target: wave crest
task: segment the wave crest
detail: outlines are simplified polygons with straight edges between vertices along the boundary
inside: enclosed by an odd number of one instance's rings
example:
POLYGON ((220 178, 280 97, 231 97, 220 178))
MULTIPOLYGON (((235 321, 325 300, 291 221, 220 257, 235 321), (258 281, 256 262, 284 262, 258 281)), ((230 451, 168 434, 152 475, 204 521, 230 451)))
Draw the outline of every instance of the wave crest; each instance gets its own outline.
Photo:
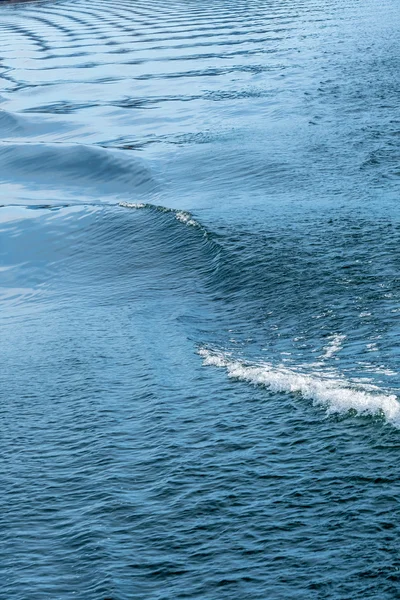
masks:
POLYGON ((319 374, 306 374, 282 367, 275 367, 267 363, 256 365, 247 364, 241 361, 232 359, 226 354, 205 348, 201 348, 198 352, 203 359, 203 364, 225 368, 229 377, 258 385, 262 385, 275 392, 300 393, 304 398, 312 400, 314 405, 319 405, 326 409, 327 414, 344 414, 354 410, 359 415, 382 416, 390 423, 396 427, 400 428, 400 404, 396 395, 392 394, 385 394, 372 386, 364 389, 360 386, 353 386, 350 381, 319 374))
POLYGON ((147 209, 152 210, 163 213, 168 213, 173 214, 178 221, 188 226, 192 226, 201 229, 205 232, 205 229, 195 220, 190 212, 166 207, 153 204, 149 203, 132 203, 123 201, 118 203, 120 207, 128 208, 133 209, 147 209))

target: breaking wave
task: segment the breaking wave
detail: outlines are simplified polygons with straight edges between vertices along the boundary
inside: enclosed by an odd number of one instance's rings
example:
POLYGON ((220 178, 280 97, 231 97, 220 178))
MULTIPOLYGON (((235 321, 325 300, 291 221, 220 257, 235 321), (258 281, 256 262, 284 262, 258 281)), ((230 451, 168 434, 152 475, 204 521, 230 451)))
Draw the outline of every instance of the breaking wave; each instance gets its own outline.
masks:
POLYGON ((374 386, 354 385, 349 381, 323 373, 307 374, 283 367, 275 367, 269 363, 257 364, 248 364, 243 361, 233 359, 227 354, 202 347, 198 352, 203 359, 203 364, 225 368, 229 377, 257 385, 262 385, 274 392, 300 393, 304 398, 312 400, 314 405, 324 407, 328 415, 337 414, 345 414, 354 410, 358 415, 382 416, 395 427, 400 428, 400 404, 396 395, 383 393, 374 386))

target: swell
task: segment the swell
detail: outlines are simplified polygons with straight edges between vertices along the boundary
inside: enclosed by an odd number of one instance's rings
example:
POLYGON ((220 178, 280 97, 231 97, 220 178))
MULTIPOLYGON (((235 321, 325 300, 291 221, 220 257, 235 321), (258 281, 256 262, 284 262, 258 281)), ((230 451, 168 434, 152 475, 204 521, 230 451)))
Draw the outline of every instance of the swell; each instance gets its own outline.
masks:
MULTIPOLYGON (((3 185, 10 184, 25 188, 28 197, 34 192, 45 190, 52 190, 55 197, 59 199, 81 196, 83 201, 89 196, 111 200, 116 197, 135 194, 139 197, 156 193, 158 184, 148 166, 140 159, 120 150, 115 150, 81 144, 55 144, 32 142, 18 142, 0 143, 0 160, 1 172, 0 181, 3 185)), ((5 124, 8 131, 18 129, 23 124, 21 119, 15 120, 5 115, 5 124)), ((12 203, 12 196, 7 203, 12 203)))
POLYGON ((219 248, 205 229, 190 213, 142 203, 122 203, 118 206, 76 203, 67 205, 33 205, 29 207, 6 205, 0 207, 0 230, 2 238, 0 257, 3 268, 0 273, 0 284, 4 296, 13 305, 29 302, 30 306, 53 301, 63 305, 75 297, 81 302, 121 302, 132 297, 146 299, 152 302, 154 297, 188 293, 201 300, 205 282, 212 280, 219 261, 219 248))
MULTIPOLYGON (((254 383, 264 384, 274 391, 296 392, 327 408, 328 413, 355 411, 359 414, 384 415, 388 422, 400 426, 399 407, 396 394, 378 391, 382 388, 396 389, 398 372, 392 356, 396 337, 395 320, 388 315, 391 329, 387 330, 386 339, 378 340, 380 365, 370 362, 371 341, 376 339, 376 329, 382 327, 385 311, 392 311, 393 303, 385 307, 384 296, 368 295, 371 279, 371 262, 369 252, 376 255, 376 248, 365 245, 366 254, 359 263, 355 281, 348 277, 342 256, 335 256, 333 247, 326 261, 334 266, 328 272, 314 246, 305 245, 291 232, 276 231, 269 236, 257 236, 253 230, 239 237, 237 227, 234 235, 211 233, 187 212, 146 204, 121 204, 146 212, 162 225, 162 234, 158 229, 157 240, 163 246, 168 239, 168 260, 178 268, 177 272, 197 281, 199 296, 207 300, 209 320, 191 322, 193 339, 205 338, 208 344, 200 351, 207 363, 225 367, 230 375, 254 383), (354 284, 368 303, 381 307, 376 317, 366 321, 360 306, 337 309, 338 302, 348 303, 354 292, 354 284), (225 347, 234 355, 239 353, 248 357, 245 361, 229 359, 229 354, 213 353, 208 347, 225 347), (178 229, 178 221, 186 225, 185 230, 178 229), (335 275, 340 278, 335 289, 335 275)), ((378 243, 377 223, 365 224, 362 230, 368 241, 378 243)), ((388 247, 381 253, 386 270, 381 273, 382 281, 386 280, 390 269, 387 259, 391 252, 392 242, 388 242, 388 247)), ((326 238, 320 240, 322 253, 332 242, 326 230, 326 238)), ((347 234, 348 226, 343 231, 340 223, 332 235, 347 234)), ((348 253, 352 256, 354 249, 351 243, 348 253)))
POLYGON ((22 287, 21 282, 32 283, 29 297, 36 301, 35 291, 49 286, 65 299, 73 297, 100 298, 105 302, 130 298, 132 293, 146 301, 171 295, 191 298, 190 307, 184 318, 189 335, 195 344, 203 347, 202 353, 207 363, 225 367, 230 375, 254 383, 261 383, 276 391, 296 392, 333 412, 355 410, 361 414, 383 414, 393 425, 398 420, 396 395, 378 392, 379 388, 396 385, 397 367, 390 361, 396 337, 394 306, 398 306, 394 288, 387 300, 394 240, 390 237, 383 243, 384 224, 375 223, 354 229, 350 239, 351 224, 340 221, 330 232, 327 226, 321 238, 321 228, 314 228, 320 244, 319 252, 312 234, 305 238, 301 227, 302 241, 295 234, 296 230, 280 229, 276 222, 269 235, 240 230, 212 232, 189 212, 142 202, 122 202, 117 206, 76 206, 47 212, 43 206, 29 214, 37 213, 40 217, 32 228, 21 209, 9 223, 3 216, 2 236, 7 253, 6 266, 14 269, 14 274, 6 271, 2 276, 16 290, 22 287), (354 241, 360 251, 359 235, 364 236, 364 254, 352 265, 332 247, 332 238, 345 251, 346 245, 338 235, 345 235, 349 245, 348 256, 354 260, 354 241), (386 291, 371 294, 371 278, 374 268, 380 271, 381 282, 386 281, 386 291), (351 307, 348 299, 353 297, 355 285, 365 304, 351 307), (30 241, 30 249, 19 247, 23 230, 30 241), (390 326, 384 338, 377 338, 376 333, 386 322, 390 326), (379 348, 379 364, 370 360, 375 348, 379 348), (213 353, 207 348, 226 348, 229 354, 213 353), (381 265, 376 258, 378 241, 381 249, 381 265), (375 316, 364 309, 376 310, 380 303, 380 312, 375 316), (230 359, 229 352, 247 359, 230 359), (321 258, 330 247, 325 263, 321 258), (375 386, 370 392, 367 384, 375 386), (339 301, 344 307, 338 310, 339 301))

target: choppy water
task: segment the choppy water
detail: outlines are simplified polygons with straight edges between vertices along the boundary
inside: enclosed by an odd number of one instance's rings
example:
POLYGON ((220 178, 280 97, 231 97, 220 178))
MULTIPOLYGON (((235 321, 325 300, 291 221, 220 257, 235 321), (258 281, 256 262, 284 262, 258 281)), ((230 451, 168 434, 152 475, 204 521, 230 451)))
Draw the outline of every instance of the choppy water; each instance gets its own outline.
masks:
POLYGON ((400 258, 400 114, 400 8, 397 0, 232 1, 65 0, 0 4, 0 282, 1 286, 0 403, 0 599, 15 600, 73 599, 312 599, 398 598, 400 594, 399 520, 400 382, 399 376, 400 258))

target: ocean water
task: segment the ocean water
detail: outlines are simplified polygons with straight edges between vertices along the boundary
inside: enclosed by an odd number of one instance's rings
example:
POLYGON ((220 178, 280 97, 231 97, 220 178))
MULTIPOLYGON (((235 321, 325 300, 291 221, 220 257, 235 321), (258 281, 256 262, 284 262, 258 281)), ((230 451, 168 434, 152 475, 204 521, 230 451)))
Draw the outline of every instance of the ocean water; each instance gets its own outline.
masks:
POLYGON ((0 540, 0 600, 179 600, 391 599, 400 597, 400 149, 400 8, 397 0, 180 0, 145 2, 141 0, 0 2, 0 540))

